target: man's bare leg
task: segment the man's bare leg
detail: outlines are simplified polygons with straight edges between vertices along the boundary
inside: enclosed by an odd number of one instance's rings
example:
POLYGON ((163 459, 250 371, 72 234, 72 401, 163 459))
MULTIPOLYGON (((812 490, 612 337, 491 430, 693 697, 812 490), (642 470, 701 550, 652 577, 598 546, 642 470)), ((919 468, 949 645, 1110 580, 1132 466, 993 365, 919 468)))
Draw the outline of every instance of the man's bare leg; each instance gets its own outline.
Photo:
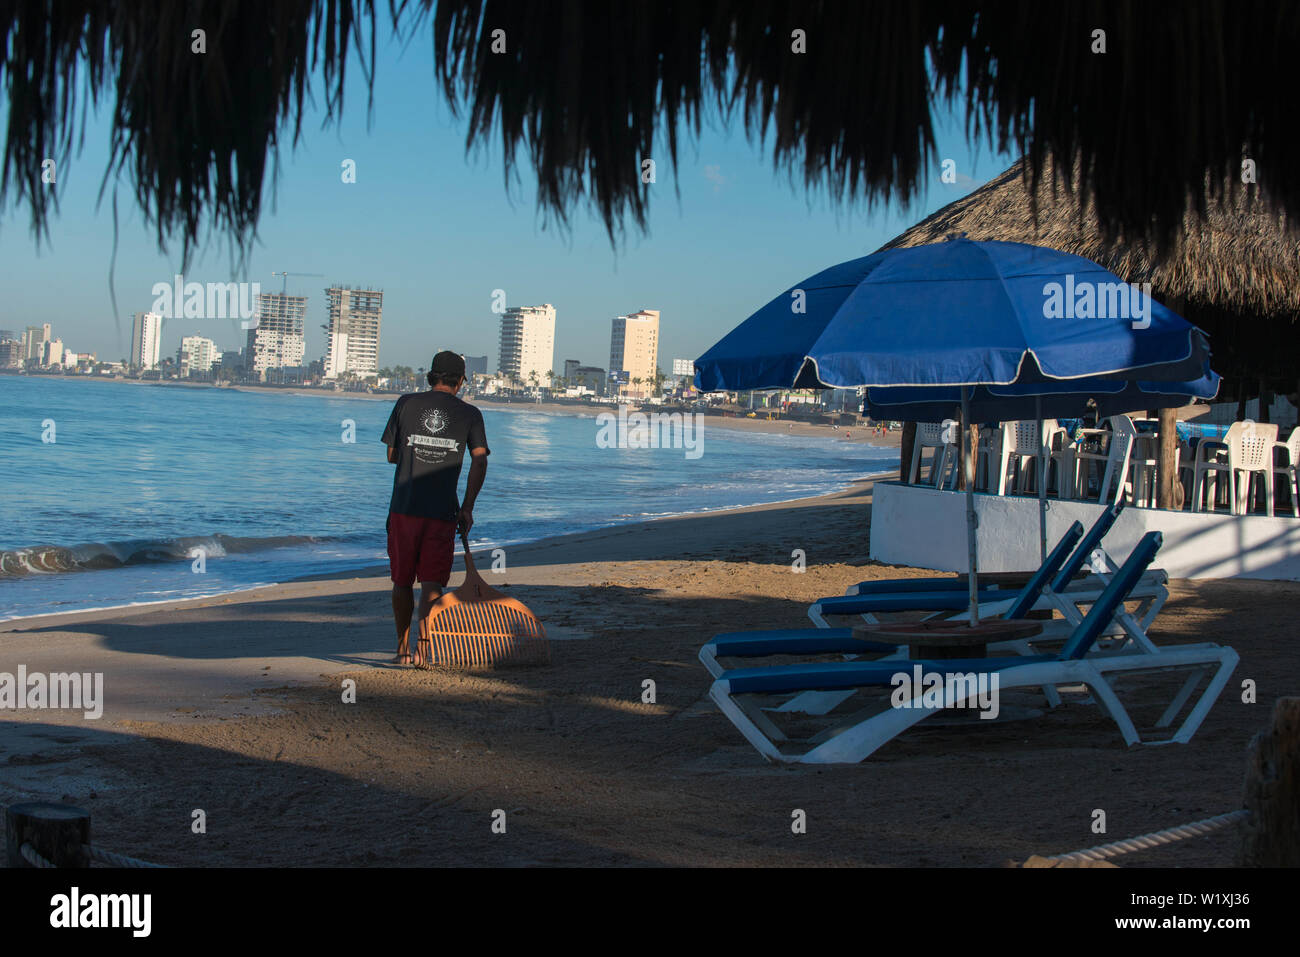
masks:
POLYGON ((433 606, 442 595, 443 586, 435 582, 421 582, 421 594, 418 615, 418 637, 414 663, 418 667, 424 667, 432 658, 432 650, 430 632, 430 622, 433 606))
POLYGON ((412 664, 412 659, 409 646, 409 633, 415 604, 413 587, 405 587, 394 585, 392 592, 392 605, 398 640, 398 645, 395 662, 399 664, 412 664))

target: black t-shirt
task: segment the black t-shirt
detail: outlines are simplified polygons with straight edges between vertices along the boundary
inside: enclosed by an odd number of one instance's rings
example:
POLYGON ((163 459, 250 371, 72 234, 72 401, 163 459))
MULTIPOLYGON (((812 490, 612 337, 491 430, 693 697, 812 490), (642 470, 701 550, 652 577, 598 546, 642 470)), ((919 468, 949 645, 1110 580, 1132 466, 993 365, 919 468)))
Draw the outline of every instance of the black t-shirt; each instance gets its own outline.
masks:
POLYGON ((481 411, 452 394, 435 390, 404 395, 396 402, 383 434, 384 444, 397 449, 396 471, 389 512, 450 521, 455 520, 460 509, 457 493, 458 479, 467 449, 488 448, 481 411))

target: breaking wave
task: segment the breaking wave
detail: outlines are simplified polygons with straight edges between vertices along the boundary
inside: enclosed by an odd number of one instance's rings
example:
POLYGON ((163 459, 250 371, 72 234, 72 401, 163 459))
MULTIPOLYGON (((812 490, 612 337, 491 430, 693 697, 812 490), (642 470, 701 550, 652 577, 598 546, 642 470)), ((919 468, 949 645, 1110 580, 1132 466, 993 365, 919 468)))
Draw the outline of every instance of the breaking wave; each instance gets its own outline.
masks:
POLYGON ((71 546, 41 545, 0 551, 0 579, 25 577, 30 575, 111 569, 125 566, 190 561, 196 557, 193 550, 202 548, 205 558, 322 542, 326 539, 308 536, 240 537, 216 535, 153 540, 136 540, 90 543, 71 546))

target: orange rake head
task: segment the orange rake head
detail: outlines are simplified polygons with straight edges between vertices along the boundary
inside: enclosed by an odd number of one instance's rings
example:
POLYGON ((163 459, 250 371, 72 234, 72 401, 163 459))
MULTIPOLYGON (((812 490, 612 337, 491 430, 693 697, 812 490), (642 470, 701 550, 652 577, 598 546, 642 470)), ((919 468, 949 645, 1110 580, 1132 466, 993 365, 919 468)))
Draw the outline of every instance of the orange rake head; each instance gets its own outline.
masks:
POLYGON ((522 603, 488 586, 476 571, 467 541, 462 533, 466 571, 465 581, 459 588, 440 597, 433 607, 429 618, 421 623, 421 643, 425 642, 425 659, 428 666, 451 668, 484 668, 541 664, 550 663, 550 650, 542 622, 522 603))

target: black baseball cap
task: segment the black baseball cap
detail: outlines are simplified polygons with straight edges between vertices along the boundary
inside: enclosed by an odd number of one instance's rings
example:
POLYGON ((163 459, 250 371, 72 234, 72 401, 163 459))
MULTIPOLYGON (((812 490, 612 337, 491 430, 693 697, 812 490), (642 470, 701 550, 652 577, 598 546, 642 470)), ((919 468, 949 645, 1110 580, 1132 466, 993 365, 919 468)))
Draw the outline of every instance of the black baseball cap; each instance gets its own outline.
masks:
POLYGON ((430 368, 430 373, 438 375, 448 375, 465 376, 466 366, 464 358, 459 354, 449 351, 440 351, 433 357, 430 368))

